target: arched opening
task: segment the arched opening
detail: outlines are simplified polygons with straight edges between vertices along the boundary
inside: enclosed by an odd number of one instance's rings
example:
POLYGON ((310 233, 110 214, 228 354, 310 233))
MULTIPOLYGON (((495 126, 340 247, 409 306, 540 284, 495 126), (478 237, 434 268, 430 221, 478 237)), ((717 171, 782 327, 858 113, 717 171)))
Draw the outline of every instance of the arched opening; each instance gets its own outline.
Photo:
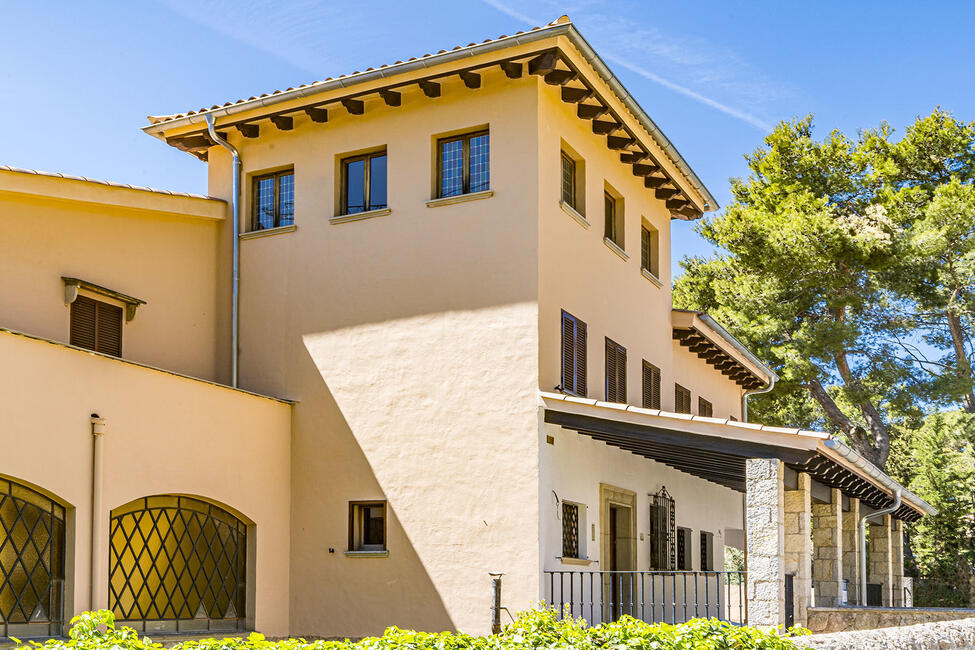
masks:
POLYGON ((48 497, 25 485, 0 477, 0 637, 32 638, 59 635, 63 617, 65 538, 65 508, 48 497))
POLYGON ((188 496, 161 495, 141 498, 112 511, 110 525, 109 581, 109 606, 119 620, 144 632, 234 631, 245 628, 246 578, 246 524, 228 511, 210 503, 188 496))

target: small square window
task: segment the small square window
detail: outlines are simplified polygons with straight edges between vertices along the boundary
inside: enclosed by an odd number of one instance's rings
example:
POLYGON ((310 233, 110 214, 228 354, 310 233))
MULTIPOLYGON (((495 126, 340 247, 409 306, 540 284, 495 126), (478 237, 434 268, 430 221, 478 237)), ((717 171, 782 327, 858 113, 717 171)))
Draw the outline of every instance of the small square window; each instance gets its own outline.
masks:
POLYGON ((294 170, 288 170, 272 174, 257 176, 253 178, 253 207, 252 230, 256 231, 285 226, 294 225, 294 170))
POLYGON ((490 189, 490 173, 489 169, 490 151, 489 133, 485 131, 440 139, 437 144, 438 198, 442 198, 484 191, 490 189))
POLYGON ((367 211, 383 209, 387 207, 387 155, 386 150, 347 158, 342 161, 342 181, 340 214, 347 215, 367 211))
POLYGON ((386 551, 386 501, 375 501, 373 502, 351 502, 349 514, 349 550, 354 551, 386 551))

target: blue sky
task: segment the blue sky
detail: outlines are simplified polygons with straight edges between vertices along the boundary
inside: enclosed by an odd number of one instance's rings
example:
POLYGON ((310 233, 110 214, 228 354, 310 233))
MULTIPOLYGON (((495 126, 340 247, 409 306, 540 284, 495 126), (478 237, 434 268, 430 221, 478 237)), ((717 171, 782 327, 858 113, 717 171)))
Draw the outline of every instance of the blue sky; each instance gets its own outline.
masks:
MULTIPOLYGON (((728 203, 728 178, 746 173, 742 155, 756 148, 771 124, 812 112, 820 130, 835 128, 851 133, 886 120, 899 129, 939 105, 968 121, 975 120, 975 2, 939 2, 926 5, 898 0, 847 2, 659 2, 655 0, 469 0, 457 2, 319 2, 312 0, 186 0, 77 2, 0 0, 0 163, 185 191, 206 192, 205 164, 140 132, 146 115, 187 110, 325 78, 546 23, 566 12, 700 175, 722 205, 728 203)), ((690 224, 674 226, 674 258, 708 251, 690 224)))

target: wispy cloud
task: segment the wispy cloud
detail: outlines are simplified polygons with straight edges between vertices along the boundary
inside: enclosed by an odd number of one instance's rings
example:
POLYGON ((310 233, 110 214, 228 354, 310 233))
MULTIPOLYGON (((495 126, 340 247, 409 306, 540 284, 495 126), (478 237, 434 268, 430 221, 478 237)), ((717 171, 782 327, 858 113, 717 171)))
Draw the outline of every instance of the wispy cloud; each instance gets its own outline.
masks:
MULTIPOLYGON (((570 9, 573 15, 582 16, 593 29, 589 34, 599 41, 618 44, 617 49, 599 48, 602 58, 667 89, 746 123, 763 132, 771 131, 771 125, 756 115, 664 77, 634 62, 653 58, 665 60, 672 67, 702 83, 721 87, 750 101, 776 94, 768 85, 761 82, 743 83, 727 72, 727 65, 718 65, 720 59, 728 60, 735 58, 727 53, 711 54, 698 43, 689 44, 665 37, 653 30, 626 20, 607 20, 604 13, 597 9, 604 3, 600 0, 583 0, 570 9)), ((523 23, 534 26, 547 23, 498 0, 481 0, 487 5, 523 23)))

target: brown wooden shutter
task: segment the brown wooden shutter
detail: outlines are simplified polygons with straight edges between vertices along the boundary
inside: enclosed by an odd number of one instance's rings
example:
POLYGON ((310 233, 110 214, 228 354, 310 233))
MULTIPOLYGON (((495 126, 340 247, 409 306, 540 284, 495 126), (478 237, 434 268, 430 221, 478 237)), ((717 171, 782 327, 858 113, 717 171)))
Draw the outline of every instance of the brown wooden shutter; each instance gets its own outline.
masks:
POLYGON ((660 409, 660 369, 644 360, 642 377, 643 383, 642 388, 643 408, 660 409))
POLYGON ((613 342, 607 338, 605 345, 606 367, 606 400, 609 402, 618 402, 616 383, 617 375, 615 346, 613 342))
POLYGON ((113 305, 99 302, 96 306, 96 351, 114 356, 121 357, 122 347, 122 322, 123 308, 113 305))
POLYGON ((712 417, 713 413, 713 407, 711 403, 707 400, 699 396, 698 415, 706 417, 712 417))
POLYGON ((562 362, 561 381, 563 390, 575 392, 575 366, 574 362, 575 350, 575 325, 572 318, 564 310, 562 313, 562 362))
POLYGON ((575 391, 577 395, 585 397, 587 393, 587 325, 583 322, 576 319, 575 353, 575 391))
POLYGON ((626 378, 626 350, 620 346, 616 345, 617 361, 617 390, 618 402, 623 403, 627 403, 626 378))
POLYGON ((651 238, 650 233, 646 228, 642 228, 641 239, 641 268, 648 270, 651 270, 651 238))
POLYGON ((96 334, 96 301, 88 297, 79 295, 71 304, 70 315, 70 327, 69 344, 91 350, 95 350, 96 334))
POLYGON ((691 413, 691 394, 689 390, 678 384, 675 384, 675 411, 679 413, 691 413))

